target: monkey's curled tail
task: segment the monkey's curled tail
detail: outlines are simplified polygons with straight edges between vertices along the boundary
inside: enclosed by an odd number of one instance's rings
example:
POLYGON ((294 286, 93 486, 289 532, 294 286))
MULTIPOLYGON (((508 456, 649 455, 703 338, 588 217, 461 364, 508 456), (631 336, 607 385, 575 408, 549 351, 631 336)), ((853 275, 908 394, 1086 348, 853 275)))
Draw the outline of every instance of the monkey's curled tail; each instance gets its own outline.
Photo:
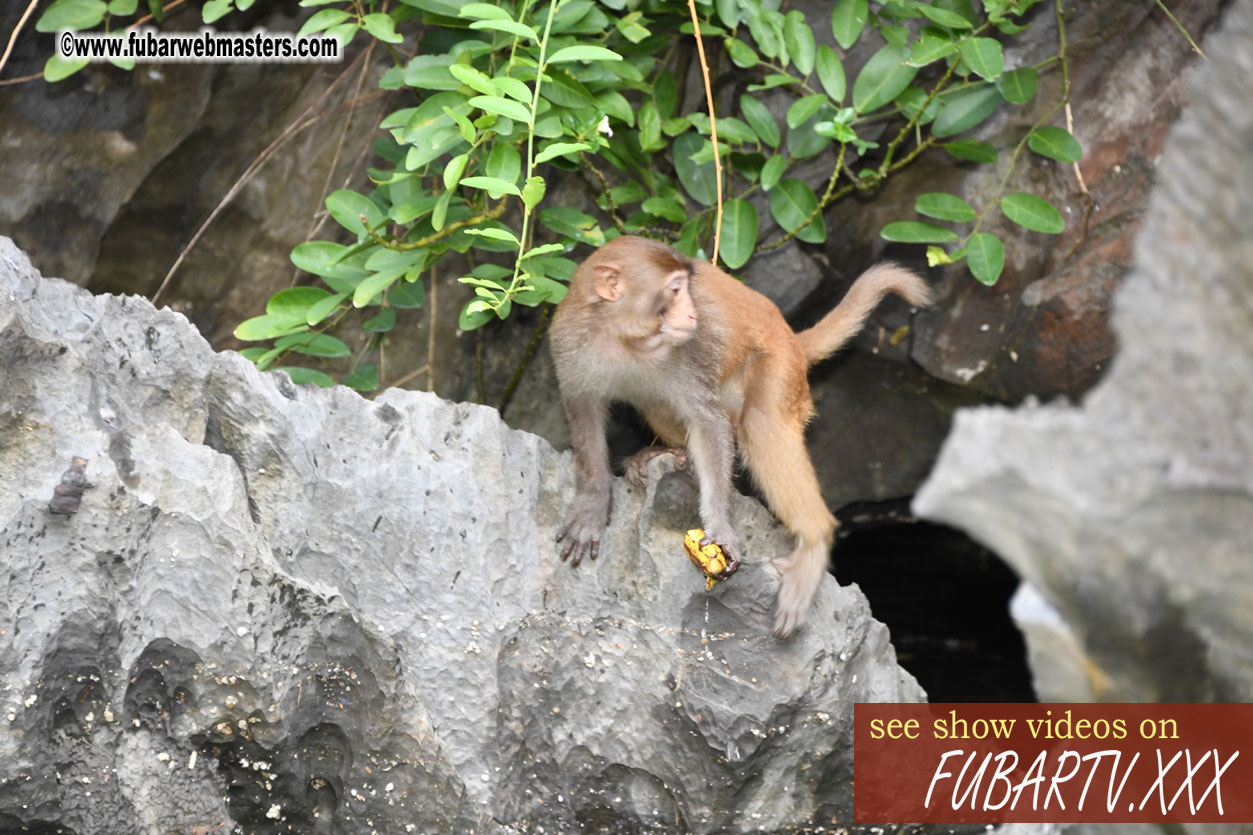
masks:
POLYGON ((918 308, 930 306, 933 294, 923 280, 913 272, 894 263, 885 262, 873 266, 857 278, 838 306, 811 328, 797 334, 808 364, 812 365, 831 355, 860 331, 869 315, 887 293, 894 293, 918 308))

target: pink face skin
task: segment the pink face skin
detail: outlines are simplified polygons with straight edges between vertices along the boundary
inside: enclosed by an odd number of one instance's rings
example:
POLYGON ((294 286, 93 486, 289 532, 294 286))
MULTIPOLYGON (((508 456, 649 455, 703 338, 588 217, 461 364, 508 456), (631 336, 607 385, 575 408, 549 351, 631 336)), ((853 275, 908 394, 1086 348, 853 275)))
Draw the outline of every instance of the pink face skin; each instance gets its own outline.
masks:
POLYGON ((687 269, 676 269, 658 277, 656 270, 642 269, 635 273, 629 281, 618 264, 600 264, 595 267, 595 291, 603 300, 624 308, 615 319, 621 326, 621 336, 636 351, 652 353, 660 349, 681 346, 694 336, 698 322, 695 306, 689 291, 690 273, 687 269))

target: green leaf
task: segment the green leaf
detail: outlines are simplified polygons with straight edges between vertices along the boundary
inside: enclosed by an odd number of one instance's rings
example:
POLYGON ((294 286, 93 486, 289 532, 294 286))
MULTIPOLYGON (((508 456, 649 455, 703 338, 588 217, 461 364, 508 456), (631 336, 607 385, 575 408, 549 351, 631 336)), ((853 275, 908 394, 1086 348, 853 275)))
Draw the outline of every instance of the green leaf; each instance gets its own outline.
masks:
POLYGON ((781 155, 774 155, 768 160, 763 167, 760 175, 762 187, 764 191, 769 192, 773 189, 786 169, 788 162, 785 156, 781 155))
POLYGON ((1002 273, 1004 266, 1004 253, 1003 244, 997 236, 989 233, 978 233, 971 237, 967 247, 967 260, 973 276, 982 283, 989 286, 995 284, 1002 273))
POLYGON ((640 108, 638 119, 640 149, 647 153, 664 149, 666 143, 661 137, 661 120, 656 106, 653 101, 649 100, 644 102, 640 108))
POLYGON ((510 14, 504 9, 499 6, 482 2, 471 2, 461 7, 458 13, 458 17, 480 20, 484 19, 495 20, 512 20, 510 14))
POLYGON ((545 162, 556 157, 592 149, 585 143, 577 143, 555 142, 546 146, 536 157, 534 161, 537 164, 545 162))
POLYGON ((35 25, 36 31, 43 33, 55 33, 63 29, 80 30, 90 29, 102 22, 107 6, 102 0, 57 0, 44 12, 35 25))
POLYGON ((720 145, 725 142, 730 145, 756 145, 760 140, 755 131, 746 123, 734 117, 718 117, 717 126, 720 145))
POLYGON ((325 388, 333 387, 335 383, 331 377, 323 372, 301 367, 291 367, 285 366, 271 369, 275 372, 284 372, 289 376, 294 384, 301 385, 313 383, 320 387, 325 388))
POLYGON ((1004 67, 1003 52, 1001 45, 998 41, 990 38, 975 37, 962 42, 960 48, 962 58, 970 69, 983 78, 992 81, 1002 75, 1004 67))
POLYGON ((205 0, 205 4, 200 7, 200 21, 206 25, 210 25, 215 23, 231 13, 231 0, 205 0))
POLYGON ((634 125, 634 110, 629 101, 620 93, 612 89, 608 89, 595 94, 595 100, 600 109, 611 117, 628 125, 634 125))
POLYGON ((510 244, 517 249, 520 245, 519 240, 513 232, 505 228, 491 227, 481 227, 479 228, 472 228, 464 230, 464 233, 471 236, 479 236, 493 240, 500 241, 510 244))
POLYGON ((341 23, 351 17, 349 13, 339 9, 324 9, 317 12, 308 19, 297 32, 298 37, 320 32, 331 26, 341 23))
MULTIPOLYGON (((959 14, 973 25, 978 24, 979 16, 970 0, 932 0, 932 4, 937 7, 946 9, 959 14)), ((985 10, 990 16, 993 12, 993 8, 998 0, 991 0, 991 6, 985 6, 985 10)), ((1029 5, 1041 0, 1028 0, 1029 5)))
POLYGON ((246 320, 236 327, 234 334, 238 339, 245 341, 256 341, 274 339, 285 335, 307 331, 308 327, 302 319, 284 315, 267 314, 262 316, 254 317, 246 320))
POLYGON ((331 193, 325 200, 328 211, 341 226, 359 236, 366 235, 366 229, 362 224, 359 216, 364 214, 371 229, 376 229, 387 219, 381 208, 367 197, 347 189, 342 189, 331 193))
POLYGON ((533 209, 543 199, 546 189, 546 185, 544 179, 539 176, 533 176, 528 178, 521 192, 521 197, 523 202, 527 209, 533 209))
POLYGON ((496 97, 499 91, 494 83, 488 76, 471 66, 465 64, 453 63, 449 67, 450 74, 463 84, 470 87, 478 92, 490 97, 496 97))
POLYGON ((1003 197, 1001 201, 1002 212, 1012 221, 1030 230, 1050 234, 1058 234, 1064 230, 1065 222, 1060 213, 1046 201, 1032 194, 1020 192, 1003 197))
POLYGON ((377 39, 386 43, 398 43, 403 41, 403 37, 395 31, 395 21, 390 15, 381 13, 366 14, 362 19, 362 23, 365 29, 377 39))
POLYGON ((443 172, 443 180, 446 191, 450 191, 456 187, 464 171, 469 158, 469 154, 461 154, 450 159, 446 165, 443 172))
POLYGON ((807 121, 816 114, 827 101, 826 96, 821 94, 815 94, 798 99, 789 107, 786 118, 789 129, 795 129, 807 121))
POLYGON ((720 254, 724 263, 731 269, 739 269, 751 256, 755 247, 758 230, 758 218, 756 210, 751 203, 740 199, 734 199, 724 203, 721 227, 720 254))
POLYGON ((977 213, 967 202, 955 195, 939 192, 920 194, 916 201, 916 211, 923 215, 941 220, 953 222, 969 222, 976 219, 977 213))
POLYGON ((989 143, 971 138, 964 138, 950 142, 941 145, 948 153, 959 159, 980 163, 991 163, 997 161, 998 155, 996 148, 989 143))
POLYGON ((300 354, 330 358, 339 358, 351 356, 351 349, 344 343, 336 337, 325 334, 317 334, 304 333, 285 336, 278 339, 274 347, 281 350, 293 350, 300 354))
POLYGON ((1051 126, 1045 126, 1037 129, 1029 136, 1028 143, 1031 150, 1043 156, 1065 163, 1072 163, 1077 162, 1082 158, 1083 152, 1082 147, 1076 138, 1063 128, 1051 126))
POLYGON ((54 52, 47 60, 44 65, 43 76, 47 82, 54 83, 64 79, 84 68, 91 62, 87 59, 66 60, 54 52))
POLYGON ((868 5, 867 0, 838 0, 833 9, 831 21, 833 34, 838 44, 845 50, 850 49, 859 37, 868 19, 868 5))
POLYGON ((380 384, 377 368, 373 364, 363 363, 342 381, 344 385, 358 391, 372 391, 378 388, 380 384))
POLYGON ((671 117, 677 104, 677 82, 671 72, 667 69, 663 69, 656 77, 653 84, 653 99, 657 107, 658 113, 663 121, 671 117))
POLYGON ((388 294, 388 300, 389 306, 400 309, 414 308, 419 307, 423 304, 425 295, 424 286, 420 281, 409 281, 407 272, 405 281, 397 283, 390 288, 388 294))
POLYGON ((366 276, 368 272, 357 263, 350 263, 346 255, 350 248, 341 244, 323 241, 314 241, 300 244, 293 248, 290 259, 297 268, 332 280, 355 282, 366 276))
POLYGON ((115 16, 128 16, 134 14, 138 7, 138 0, 111 0, 108 3, 108 13, 115 16))
POLYGON ((540 39, 534 29, 524 24, 511 20, 492 20, 480 20, 470 24, 469 28, 476 30, 490 30, 503 31, 518 37, 527 38, 538 43, 540 39))
POLYGON ((944 243, 958 240, 957 235, 950 230, 926 223, 911 221, 891 223, 884 227, 880 234, 883 239, 894 242, 909 243, 944 243))
POLYGON ((792 10, 785 15, 784 38, 787 50, 794 64, 801 74, 807 76, 813 70, 815 57, 815 39, 812 31, 805 21, 804 15, 800 11, 792 10))
POLYGON ((451 190, 446 190, 439 198, 432 212, 431 224, 434 231, 441 231, 444 227, 448 210, 453 193, 451 190))
POLYGON ((457 125, 461 138, 468 144, 473 145, 477 134, 476 130, 467 117, 458 111, 445 107, 444 111, 457 125))
MULTIPOLYGON (((913 119, 923 105, 927 100, 927 93, 920 87, 910 86, 896 98, 895 102, 907 119, 913 119)), ((926 109, 918 119, 918 124, 927 124, 933 121, 940 109, 942 103, 937 99, 933 99, 927 104, 926 109)))
POLYGON ((524 124, 529 124, 531 116, 529 108, 514 100, 496 96, 481 95, 472 97, 468 100, 469 104, 486 112, 508 117, 524 124))
POLYGON ((641 11, 636 10, 614 22, 615 27, 623 37, 632 43, 637 44, 647 39, 652 34, 649 29, 642 25, 643 16, 641 11))
POLYGON ((529 106, 533 99, 532 90, 522 81, 508 76, 498 75, 492 79, 492 83, 509 97, 529 106))
POLYGON ((375 316, 362 323, 362 329, 368 332, 379 333, 390 332, 394 327, 396 320, 396 315, 395 308, 391 307, 385 307, 375 316))
MULTIPOLYGON (((810 186, 801 180, 791 178, 782 180, 769 193, 769 204, 772 215, 781 228, 789 232, 806 223, 806 219, 818 209, 818 200, 810 186)), ((808 243, 822 243, 826 237, 825 225, 820 211, 795 235, 798 239, 808 243)))
POLYGON ((759 61, 756 51, 739 39, 731 38, 725 38, 724 46, 733 63, 738 67, 746 69, 757 65, 759 61))
POLYGON ((312 326, 316 325, 325 319, 339 308, 344 300, 350 295, 347 291, 333 295, 329 295, 311 305, 306 313, 306 324, 312 326))
POLYGON ((746 89, 750 92, 757 92, 791 84, 795 82, 795 78, 786 74, 775 73, 766 75, 761 84, 749 84, 746 89))
POLYGON ((859 114, 869 113, 889 103, 905 90, 918 72, 918 68, 905 65, 911 53, 903 46, 888 44, 875 53, 864 66, 854 83, 853 92, 853 104, 859 114))
POLYGON ((991 115, 1003 100, 999 91, 992 85, 980 84, 944 97, 944 105, 932 127, 932 134, 939 138, 951 136, 974 127, 991 115))
POLYGON ((403 266, 399 266, 370 275, 356 286, 353 292, 353 306, 357 308, 365 307, 377 301, 379 294, 397 280, 405 270, 403 266))
POLYGON ((781 139, 779 127, 774 117, 766 106, 756 98, 743 93, 740 99, 741 112, 758 137, 772 148, 777 148, 781 139))
POLYGON ((559 49, 554 54, 547 58, 547 64, 578 61, 589 61, 608 60, 619 61, 624 59, 621 55, 607 48, 592 45, 580 44, 559 49))
POLYGON ((998 86, 1006 101, 1015 104, 1022 104, 1030 101, 1035 95, 1039 76, 1034 68, 1024 67, 1004 74, 998 82, 998 86))
MULTIPOLYGON (((520 153, 516 147, 506 142, 497 142, 492 148, 484 165, 484 174, 488 177, 498 179, 512 185, 516 183, 521 173, 521 158, 520 153)), ((489 189, 490 196, 494 199, 498 199, 505 190, 501 189, 489 189)), ((519 195, 517 190, 508 193, 519 195)))
POLYGON ((680 182, 689 195, 703 205, 710 206, 716 202, 716 174, 713 162, 698 164, 692 161, 691 157, 703 148, 707 140, 695 133, 685 133, 674 140, 672 154, 676 173, 680 182))
POLYGON ((719 18, 727 28, 734 30, 740 22, 740 7, 739 0, 715 0, 715 8, 719 18))
POLYGON ((523 254, 519 260, 529 259, 557 252, 564 252, 566 245, 559 243, 551 243, 534 247, 523 254))
POLYGON ((149 9, 155 21, 159 24, 163 22, 164 12, 164 8, 162 0, 147 0, 149 9))
POLYGON ((917 11, 936 23, 946 28, 963 30, 972 28, 972 23, 960 14, 946 9, 917 2, 914 7, 917 11))
POLYGON ((957 46, 951 39, 924 32, 913 45, 909 63, 915 67, 922 67, 953 54, 957 51, 957 46))
POLYGON ((907 27, 901 26, 885 26, 880 27, 879 32, 886 42, 903 47, 907 47, 910 37, 910 31, 907 27))
POLYGON ((846 93, 846 78, 843 66, 835 52, 828 46, 824 44, 818 47, 816 57, 816 67, 819 80, 829 96, 835 103, 842 103, 846 93))
POLYGON ((492 319, 495 315, 490 305, 482 299, 476 299, 469 302, 461 312, 458 324, 459 329, 463 331, 470 331, 476 329, 492 319))
POLYGON ((597 224, 596 219, 574 208, 565 206, 553 206, 538 213, 540 222, 555 233, 592 246, 604 245, 605 237, 597 224))
POLYGON ((642 202, 641 208, 644 212, 673 222, 680 223, 687 219, 687 213, 682 203, 674 197, 651 197, 642 202))

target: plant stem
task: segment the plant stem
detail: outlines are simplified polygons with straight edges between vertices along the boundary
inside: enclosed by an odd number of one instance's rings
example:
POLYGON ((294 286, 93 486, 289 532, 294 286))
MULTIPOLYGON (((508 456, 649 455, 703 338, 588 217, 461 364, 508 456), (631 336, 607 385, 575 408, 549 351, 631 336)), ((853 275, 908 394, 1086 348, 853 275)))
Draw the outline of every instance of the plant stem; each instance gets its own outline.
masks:
MULTIPOLYGON (((528 124, 525 184, 532 178, 534 170, 534 127, 540 96, 543 74, 546 67, 546 51, 553 20, 562 0, 553 0, 546 22, 544 31, 540 44, 540 51, 536 72, 535 86, 528 124)), ((514 272, 510 285, 492 307, 499 317, 502 307, 510 302, 511 298, 517 293, 521 280, 521 264, 526 251, 531 209, 523 200, 523 212, 521 234, 518 239, 519 243, 519 252, 514 264, 514 272)))
POLYGON ((723 200, 722 169, 718 144, 716 118, 709 71, 694 0, 688 0, 688 6, 692 20, 704 84, 710 121, 715 170, 716 200, 716 210, 714 228, 714 239, 711 263, 717 264, 720 239, 720 231, 723 208, 723 200))

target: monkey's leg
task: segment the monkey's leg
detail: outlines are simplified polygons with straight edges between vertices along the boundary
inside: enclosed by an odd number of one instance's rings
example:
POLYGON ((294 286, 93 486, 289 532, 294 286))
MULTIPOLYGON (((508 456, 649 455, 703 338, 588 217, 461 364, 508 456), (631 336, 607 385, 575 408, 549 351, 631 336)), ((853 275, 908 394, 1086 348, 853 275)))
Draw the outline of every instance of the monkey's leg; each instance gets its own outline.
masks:
POLYGON ((598 557, 600 540, 609 520, 612 475, 605 432, 607 409, 605 403, 589 398, 567 400, 566 407, 569 419, 578 475, 577 491, 565 523, 556 536, 562 561, 570 557, 572 567, 577 567, 586 553, 594 560, 598 557))
POLYGON ((774 414, 766 408, 749 403, 744 410, 740 426, 740 454, 777 517, 796 538, 795 548, 789 556, 775 562, 781 574, 781 585, 776 605, 775 634, 783 638, 804 623, 825 570, 837 523, 825 504, 815 472, 804 444, 803 427, 799 420, 774 414))
POLYGON ((706 535, 703 544, 714 542, 721 545, 729 560, 738 562, 741 556, 738 537, 730 521, 730 500, 732 492, 732 475, 735 453, 734 435, 729 418, 714 395, 703 397, 693 396, 692 401, 709 405, 686 420, 689 428, 687 446, 699 483, 701 520, 706 535))

